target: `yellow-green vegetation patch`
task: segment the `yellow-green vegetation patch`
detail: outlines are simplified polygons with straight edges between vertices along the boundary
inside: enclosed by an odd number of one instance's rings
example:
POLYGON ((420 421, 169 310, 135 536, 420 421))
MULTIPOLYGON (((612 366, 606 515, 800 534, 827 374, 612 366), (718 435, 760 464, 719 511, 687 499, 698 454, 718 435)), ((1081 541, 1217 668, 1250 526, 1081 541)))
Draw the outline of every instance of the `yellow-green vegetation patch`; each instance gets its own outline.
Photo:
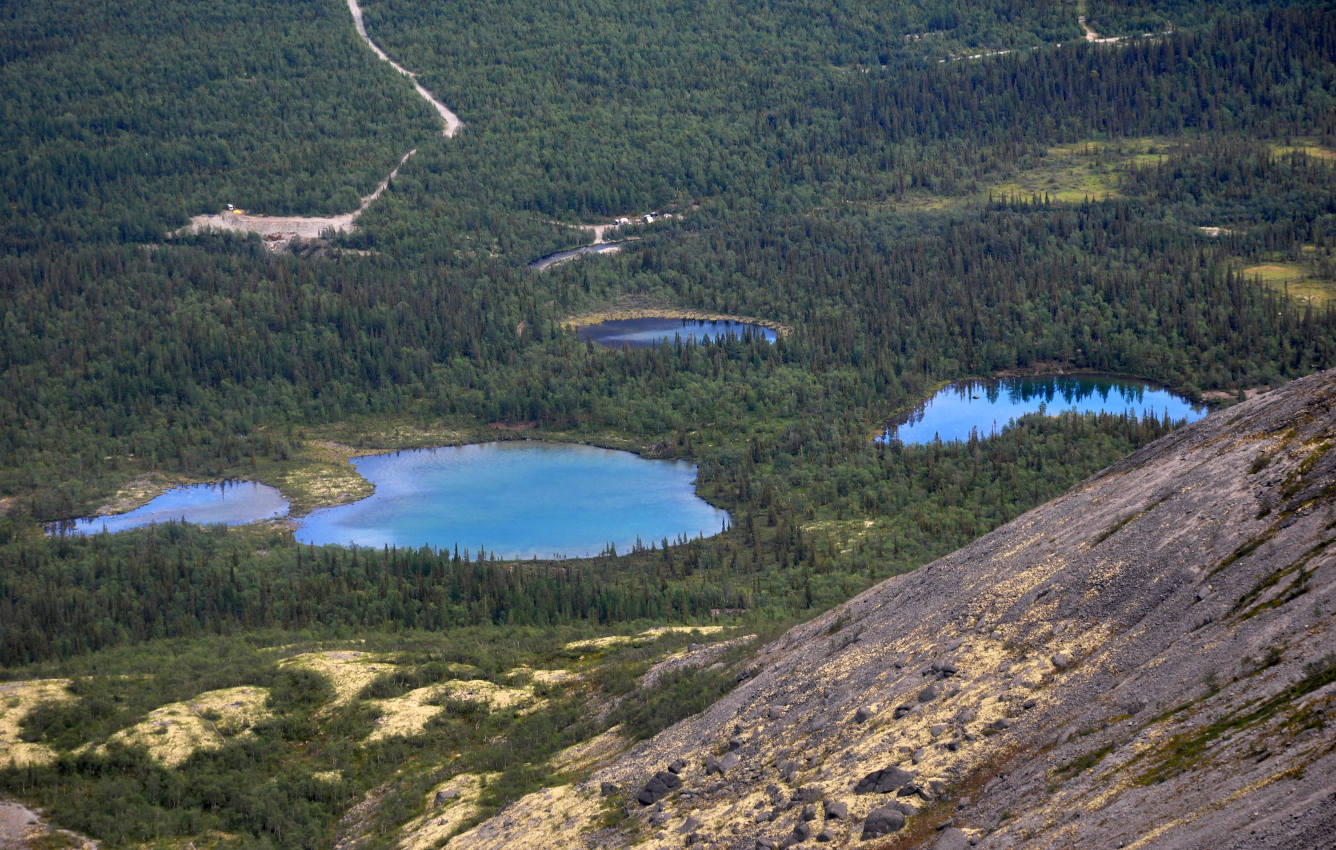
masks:
POLYGON ((579 640, 565 644, 563 648, 568 651, 584 652, 600 650, 620 645, 637 646, 652 642, 667 634, 678 633, 678 634, 699 633, 703 635, 716 634, 723 631, 724 627, 717 625, 707 626, 669 626, 652 628, 636 634, 628 635, 611 635, 599 638, 579 640))
POLYGON ((404 825, 401 831, 398 846, 406 850, 436 850, 463 825, 474 817, 478 810, 478 801, 485 784, 500 775, 494 774, 460 774, 431 789, 426 796, 424 814, 404 825))
POLYGON ((252 726, 270 715, 265 707, 269 689, 251 686, 241 686, 203 693, 187 701, 172 703, 153 710, 145 720, 112 736, 108 741, 133 746, 143 746, 153 758, 170 767, 184 763, 195 751, 221 748, 228 740, 247 733, 252 726))
POLYGON ((170 476, 155 472, 137 478, 123 485, 105 504, 98 508, 97 515, 112 515, 127 512, 144 505, 165 491, 174 487, 192 483, 198 483, 181 476, 170 476))
POLYGON ((1300 143, 1293 145, 1273 145, 1272 150, 1279 155, 1284 155, 1294 153, 1301 153, 1313 158, 1330 162, 1336 162, 1336 150, 1321 145, 1308 143, 1300 143))
POLYGON ((436 688, 441 697, 451 700, 484 704, 493 710, 511 709, 534 700, 531 691, 526 688, 515 688, 505 687, 485 680, 475 679, 473 680, 457 680, 444 683, 436 688))
POLYGON ((1241 270, 1248 279, 1258 280, 1261 284, 1298 302, 1321 306, 1336 298, 1336 281, 1325 280, 1315 276, 1306 264, 1289 262, 1278 262, 1253 265, 1241 270))
POLYGON ((399 697, 369 701, 379 712, 376 728, 366 740, 373 742, 392 737, 410 737, 421 733, 429 721, 443 711, 443 706, 433 700, 438 700, 441 690, 439 686, 428 686, 412 690, 399 697))
POLYGON ((457 444, 475 438, 471 432, 387 418, 360 418, 300 432, 289 459, 273 466, 257 470, 258 476, 277 486, 289 500, 293 515, 302 515, 315 508, 348 503, 371 495, 375 489, 356 469, 350 461, 354 457, 382 452, 457 444))
POLYGON ((552 686, 560 685, 580 679, 581 675, 573 671, 564 669, 532 669, 521 666, 510 671, 509 675, 516 680, 526 679, 533 684, 552 686))
POLYGON ((986 193, 996 199, 1011 197, 1024 200, 1036 197, 1059 203, 1074 203, 1103 200, 1118 197, 1116 186, 1118 176, 1133 168, 1155 165, 1172 146, 1172 141, 1150 137, 1116 141, 1088 140, 1048 148, 1042 161, 989 186, 986 193))
MULTIPOLYGON (((553 847, 564 845, 579 846, 576 832, 582 825, 594 822, 600 816, 601 802, 595 794, 577 792, 570 784, 543 789, 528 795, 514 805, 525 814, 522 819, 498 818, 474 828, 460 835, 460 846, 483 850, 488 847, 497 850, 549 850, 553 847)), ((426 845, 414 845, 415 849, 426 845)))
POLYGON ((41 744, 24 742, 19 739, 20 725, 25 716, 38 704, 46 702, 65 702, 75 699, 68 689, 69 679, 43 679, 0 683, 0 766, 11 764, 18 766, 47 764, 57 757, 53 749, 41 744))
POLYGON ((367 701, 381 712, 374 730, 367 740, 372 742, 395 736, 410 737, 421 733, 429 721, 441 713, 446 702, 466 702, 476 704, 490 710, 504 710, 522 707, 527 712, 540 708, 544 701, 535 699, 531 691, 526 688, 509 688, 484 680, 451 681, 417 688, 397 697, 367 701))
POLYGON ((615 726, 588 740, 565 749, 552 756, 549 762, 556 772, 567 774, 594 770, 609 763, 630 746, 631 740, 621 733, 621 726, 615 726))
POLYGON ((802 530, 810 535, 824 537, 840 554, 846 554, 852 551, 856 542, 872 533, 876 526, 875 519, 854 519, 852 520, 818 520, 802 524, 802 530))
POLYGON ((350 702, 381 673, 391 670, 392 666, 372 654, 353 650, 330 650, 305 653, 287 658, 280 662, 279 667, 295 667, 312 671, 328 679, 335 692, 335 704, 342 704, 350 702))
POLYGON ((311 508, 348 503, 371 495, 374 487, 356 471, 349 459, 357 453, 352 447, 329 441, 313 441, 302 446, 294 463, 275 477, 275 483, 291 503, 293 513, 300 514, 311 508))

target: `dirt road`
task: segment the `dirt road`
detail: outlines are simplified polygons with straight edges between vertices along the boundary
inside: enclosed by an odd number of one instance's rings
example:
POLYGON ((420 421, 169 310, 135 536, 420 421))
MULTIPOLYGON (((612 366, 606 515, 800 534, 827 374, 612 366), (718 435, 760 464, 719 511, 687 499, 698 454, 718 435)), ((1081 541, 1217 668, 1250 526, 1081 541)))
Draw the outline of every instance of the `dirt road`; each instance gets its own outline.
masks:
MULTIPOLYGON (((294 238, 313 239, 328 231, 345 232, 354 230, 356 220, 385 190, 407 160, 418 151, 414 149, 407 152, 386 178, 369 194, 363 197, 358 208, 352 212, 326 217, 310 216, 276 217, 225 212, 195 216, 186 227, 174 232, 173 236, 216 230, 256 233, 261 235, 269 249, 276 252, 288 249, 294 238)), ((411 81, 417 93, 435 109, 444 123, 443 136, 452 138, 463 125, 459 117, 416 80, 416 75, 397 63, 370 39, 364 24, 362 9, 356 0, 347 0, 357 33, 377 56, 411 81)))
POLYGON ((231 213, 207 214, 193 217, 189 225, 172 234, 179 235, 215 230, 258 233, 262 236, 270 250, 279 251, 288 248, 293 238, 314 239, 329 230, 346 232, 354 229, 356 220, 385 190, 407 160, 417 153, 417 149, 412 149, 402 157, 398 164, 390 173, 371 193, 363 197, 356 211, 328 217, 277 217, 231 213))
POLYGON ((356 0, 348 0, 348 7, 353 18, 357 33, 376 54, 381 59, 389 64, 401 74, 409 78, 418 94, 430 103, 441 117, 445 125, 443 136, 453 137, 462 125, 459 117, 416 80, 416 74, 407 70, 392 59, 377 45, 370 38, 364 24, 362 9, 356 0))

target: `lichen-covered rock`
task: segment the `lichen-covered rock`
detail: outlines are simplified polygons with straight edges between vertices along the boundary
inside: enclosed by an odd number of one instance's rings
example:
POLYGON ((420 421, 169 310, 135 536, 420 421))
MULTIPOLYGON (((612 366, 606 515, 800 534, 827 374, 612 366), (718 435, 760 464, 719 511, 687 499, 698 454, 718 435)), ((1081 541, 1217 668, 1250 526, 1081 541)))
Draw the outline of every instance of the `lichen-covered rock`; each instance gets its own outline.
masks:
POLYGON ((736 752, 729 752, 721 757, 707 756, 705 767, 707 775, 714 774, 725 774, 740 764, 741 758, 736 752))

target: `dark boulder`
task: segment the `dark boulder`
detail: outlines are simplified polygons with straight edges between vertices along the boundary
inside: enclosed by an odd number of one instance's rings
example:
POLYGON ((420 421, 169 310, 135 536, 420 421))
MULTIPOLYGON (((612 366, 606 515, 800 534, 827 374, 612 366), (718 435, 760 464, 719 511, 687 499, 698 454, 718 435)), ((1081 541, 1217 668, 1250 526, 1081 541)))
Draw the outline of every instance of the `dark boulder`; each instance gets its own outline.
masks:
POLYGON ((674 791, 682 786, 682 780, 676 775, 667 771, 660 771, 653 776, 636 796, 636 801, 645 806, 651 805, 666 797, 674 791))
POLYGON ((846 803, 838 801, 826 801, 824 808, 824 812, 826 820, 843 820, 847 819, 848 813, 848 807, 846 803))
POLYGON ((853 790, 854 794, 883 793, 889 793, 912 781, 913 775, 902 769, 894 766, 890 766, 868 774, 856 784, 853 790))

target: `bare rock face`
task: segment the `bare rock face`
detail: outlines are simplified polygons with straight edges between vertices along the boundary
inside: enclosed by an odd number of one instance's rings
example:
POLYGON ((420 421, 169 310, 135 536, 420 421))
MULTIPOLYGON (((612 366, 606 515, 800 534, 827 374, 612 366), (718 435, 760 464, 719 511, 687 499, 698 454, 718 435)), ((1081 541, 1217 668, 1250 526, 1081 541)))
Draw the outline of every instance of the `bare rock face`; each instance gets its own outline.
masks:
POLYGON ((1309 848, 1330 845, 1336 826, 1336 458, 1336 372, 1327 372, 1264 394, 1169 435, 973 544, 914 572, 887 581, 763 647, 747 668, 755 673, 710 709, 643 742, 578 786, 536 792, 498 814, 508 831, 484 824, 452 840, 449 848, 505 846, 496 836, 525 834, 544 847, 684 846, 675 826, 689 820, 701 846, 749 848, 793 845, 802 831, 831 846, 860 846, 871 835, 923 847, 1309 848), (640 790, 661 766, 680 758, 698 766, 722 753, 739 759, 731 770, 682 772, 683 789, 655 801, 664 829, 649 824, 649 810, 629 804, 630 825, 603 829, 598 789, 605 783, 640 790))

